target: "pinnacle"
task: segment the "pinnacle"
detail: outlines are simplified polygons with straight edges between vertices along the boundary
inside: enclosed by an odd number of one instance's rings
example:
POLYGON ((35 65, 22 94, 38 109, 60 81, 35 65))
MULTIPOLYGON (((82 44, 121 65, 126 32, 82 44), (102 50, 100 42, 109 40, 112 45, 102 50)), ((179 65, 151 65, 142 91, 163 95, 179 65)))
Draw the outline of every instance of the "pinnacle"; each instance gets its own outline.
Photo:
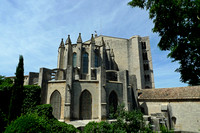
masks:
POLYGON ((70 34, 69 36, 68 34, 68 37, 65 43, 65 45, 70 44, 71 44, 70 34))
POLYGON ((82 43, 81 33, 80 32, 77 40, 77 43, 82 43))

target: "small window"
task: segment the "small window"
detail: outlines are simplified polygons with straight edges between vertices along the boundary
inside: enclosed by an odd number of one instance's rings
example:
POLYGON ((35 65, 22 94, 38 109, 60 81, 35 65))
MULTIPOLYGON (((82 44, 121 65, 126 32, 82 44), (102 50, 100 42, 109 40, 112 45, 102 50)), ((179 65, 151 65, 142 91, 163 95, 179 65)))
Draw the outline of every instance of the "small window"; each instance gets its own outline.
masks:
POLYGON ((142 49, 146 49, 146 42, 141 42, 142 44, 142 49))
POLYGON ((83 57, 83 73, 88 73, 88 53, 84 53, 82 59, 83 57))
POLYGON ((146 52, 144 52, 143 55, 143 60, 148 60, 148 57, 146 52))
POLYGON ((77 63, 76 65, 77 61, 77 54, 75 53, 73 53, 73 67, 76 67, 77 63))

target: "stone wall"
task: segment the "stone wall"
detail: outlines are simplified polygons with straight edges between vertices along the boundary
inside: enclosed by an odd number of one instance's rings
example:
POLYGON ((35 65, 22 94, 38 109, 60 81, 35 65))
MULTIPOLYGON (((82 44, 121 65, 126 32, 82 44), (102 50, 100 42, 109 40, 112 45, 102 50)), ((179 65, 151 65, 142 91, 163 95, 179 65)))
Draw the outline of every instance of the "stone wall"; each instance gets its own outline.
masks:
POLYGON ((57 90, 61 95, 61 113, 60 120, 64 120, 64 112, 65 98, 66 82, 65 80, 58 80, 56 81, 49 81, 48 84, 47 100, 47 104, 50 104, 50 99, 53 92, 57 90))
POLYGON ((73 92, 72 90, 73 95, 72 99, 73 103, 72 102, 73 107, 72 107, 73 112, 72 117, 74 119, 78 119, 80 118, 79 114, 80 116, 79 110, 80 112, 80 99, 81 93, 85 90, 89 91, 92 97, 92 119, 100 119, 98 118, 99 116, 99 109, 100 99, 99 82, 97 81, 91 81, 81 80, 83 81, 79 80, 81 81, 73 82, 73 92))
POLYGON ((171 116, 170 118, 172 123, 171 123, 175 130, 182 131, 190 131, 199 132, 200 128, 200 101, 190 100, 185 100, 169 101, 171 102, 165 101, 151 101, 153 102, 145 101, 147 102, 139 100, 141 101, 139 103, 142 108, 142 109, 146 115, 150 115, 158 113, 162 113, 166 111, 167 111, 167 106, 170 106, 171 108, 171 112, 169 112, 171 116))

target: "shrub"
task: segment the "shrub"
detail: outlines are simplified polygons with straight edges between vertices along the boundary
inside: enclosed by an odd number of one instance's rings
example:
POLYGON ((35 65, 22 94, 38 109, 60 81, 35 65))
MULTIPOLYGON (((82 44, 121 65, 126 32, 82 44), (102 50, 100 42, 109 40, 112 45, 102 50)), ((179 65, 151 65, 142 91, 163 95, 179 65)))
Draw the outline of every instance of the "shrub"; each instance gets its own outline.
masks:
POLYGON ((163 126, 160 126, 160 131, 163 133, 174 133, 174 131, 172 131, 168 130, 165 126, 161 125, 163 126))
POLYGON ((101 133, 105 132, 109 133, 113 133, 113 129, 112 124, 110 124, 106 122, 102 121, 98 123, 93 121, 94 122, 90 122, 85 126, 84 131, 84 133, 101 133))
POLYGON ((117 121, 113 123, 114 131, 115 132, 136 132, 149 130, 149 128, 144 126, 143 115, 140 111, 136 110, 130 111, 126 111, 124 107, 124 105, 119 105, 116 113, 117 121))
POLYGON ((67 132, 71 133, 75 133, 78 132, 78 128, 77 130, 73 125, 67 124, 63 122, 59 122, 58 120, 53 120, 51 124, 51 132, 52 132, 67 133, 65 132, 69 133, 67 132))
POLYGON ((50 132, 56 132, 63 133, 67 132, 74 133, 79 131, 74 127, 74 126, 66 124, 67 123, 60 122, 52 116, 52 109, 51 105, 47 104, 45 106, 45 104, 43 105, 39 105, 34 108, 35 109, 29 110, 29 112, 28 113, 19 117, 14 121, 6 128, 5 133, 15 133, 21 132, 19 133, 27 132, 31 133, 40 132, 45 132, 43 133, 50 132))
POLYGON ((28 132, 32 133, 39 132, 50 132, 50 125, 49 125, 47 120, 46 119, 42 117, 38 117, 38 115, 33 113, 29 114, 23 115, 19 117, 15 120, 16 121, 11 122, 11 124, 6 128, 5 133, 20 133, 18 132, 23 133, 28 132))
POLYGON ((52 114, 53 109, 52 108, 50 104, 41 104, 43 105, 39 105, 29 110, 30 112, 28 113, 34 113, 41 117, 45 117, 47 119, 55 119, 53 115, 52 114))

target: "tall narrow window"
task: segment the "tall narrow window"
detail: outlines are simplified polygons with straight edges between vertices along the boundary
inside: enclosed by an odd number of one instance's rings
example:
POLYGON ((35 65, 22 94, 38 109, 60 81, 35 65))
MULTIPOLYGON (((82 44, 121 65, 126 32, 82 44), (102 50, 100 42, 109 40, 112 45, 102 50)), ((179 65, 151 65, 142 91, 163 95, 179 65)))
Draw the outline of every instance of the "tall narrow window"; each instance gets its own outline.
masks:
POLYGON ((98 67, 99 65, 99 52, 96 48, 95 53, 95 67, 98 67))
POLYGON ((76 67, 77 63, 77 54, 75 53, 73 53, 73 67, 76 67))
POLYGON ((82 59, 83 57, 83 73, 88 73, 88 53, 84 53, 82 59))
POLYGON ((141 42, 142 44, 142 49, 146 49, 146 42, 141 42))
POLYGON ((143 55, 143 60, 148 60, 148 57, 146 52, 144 52, 143 55))

